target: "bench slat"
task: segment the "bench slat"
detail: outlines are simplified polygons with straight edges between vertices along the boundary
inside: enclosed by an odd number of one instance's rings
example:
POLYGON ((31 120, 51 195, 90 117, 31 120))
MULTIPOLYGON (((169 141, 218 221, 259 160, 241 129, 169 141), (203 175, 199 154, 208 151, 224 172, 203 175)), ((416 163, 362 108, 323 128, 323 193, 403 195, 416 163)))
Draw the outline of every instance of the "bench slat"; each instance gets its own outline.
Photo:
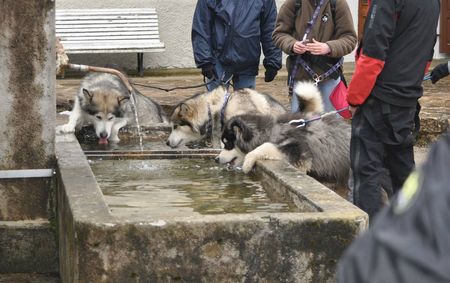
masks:
POLYGON ((57 15, 84 14, 94 14, 98 15, 107 14, 119 14, 123 15, 132 13, 139 14, 148 13, 152 14, 156 14, 157 13, 155 8, 133 8, 123 9, 117 8, 119 9, 57 9, 56 12, 57 15))
POLYGON ((63 21, 72 20, 109 20, 113 21, 117 20, 138 19, 151 19, 155 20, 158 18, 157 15, 106 15, 102 16, 90 15, 75 15, 73 16, 63 16, 65 17, 57 16, 55 17, 56 21, 58 21, 65 20, 63 21))
POLYGON ((109 31, 104 31, 86 32, 83 30, 78 30, 80 31, 70 32, 59 32, 55 34, 58 36, 70 37, 75 36, 122 36, 120 35, 126 36, 130 36, 134 35, 138 36, 142 36, 149 35, 147 36, 159 35, 159 31, 157 30, 149 31, 151 30, 141 31, 109 31))
POLYGON ((104 45, 110 45, 127 46, 131 46, 133 45, 137 47, 141 47, 152 46, 160 44, 163 45, 157 40, 129 40, 125 41, 109 40, 98 40, 100 41, 95 41, 90 44, 91 45, 86 45, 85 41, 62 41, 63 45, 65 42, 69 46, 75 46, 79 45, 80 47, 84 47, 88 48, 92 46, 98 47, 104 45))
POLYGON ((161 52, 165 51, 165 47, 160 47, 152 46, 154 47, 146 48, 138 48, 134 47, 118 49, 109 49, 111 50, 103 49, 90 49, 76 50, 72 50, 68 52, 65 53, 70 54, 100 54, 131 53, 148 53, 161 52))
MULTIPOLYGON (((65 24, 75 24, 73 25, 82 24, 102 24, 115 23, 113 24, 120 23, 125 23, 123 24, 130 23, 157 23, 157 20, 150 20, 140 19, 136 19, 134 20, 116 20, 113 22, 106 20, 76 20, 64 21, 65 24)), ((56 22, 56 27, 62 22, 56 22)))
POLYGON ((157 52, 164 51, 164 44, 158 41, 149 42, 149 41, 142 42, 136 41, 128 41, 124 42, 116 41, 103 41, 93 42, 92 44, 86 45, 86 42, 82 41, 74 42, 66 42, 62 41, 67 54, 86 53, 117 53, 134 52, 138 53, 143 52, 157 52), (109 46, 109 50, 104 48, 105 45, 109 46))
POLYGON ((139 39, 146 40, 144 39, 153 40, 158 40, 159 42, 159 35, 144 35, 146 36, 138 35, 131 35, 129 36, 76 36, 66 37, 62 36, 58 37, 64 42, 65 41, 69 42, 72 41, 84 41, 86 45, 86 43, 91 44, 92 41, 107 40, 128 40, 139 39))
POLYGON ((158 28, 156 27, 102 27, 85 27, 79 28, 81 27, 74 27, 73 26, 64 28, 59 27, 56 33, 60 34, 77 33, 81 32, 85 33, 96 32, 124 32, 133 31, 131 32, 138 31, 145 31, 158 32, 158 28))
POLYGON ((114 29, 122 29, 126 30, 133 29, 146 29, 144 30, 150 29, 150 30, 154 29, 158 29, 158 24, 156 23, 138 24, 130 23, 126 23, 128 24, 104 24, 94 25, 90 24, 76 25, 67 25, 63 24, 57 25, 57 31, 61 30, 62 31, 72 29, 85 29, 83 30, 90 29, 105 29, 109 28, 114 29))

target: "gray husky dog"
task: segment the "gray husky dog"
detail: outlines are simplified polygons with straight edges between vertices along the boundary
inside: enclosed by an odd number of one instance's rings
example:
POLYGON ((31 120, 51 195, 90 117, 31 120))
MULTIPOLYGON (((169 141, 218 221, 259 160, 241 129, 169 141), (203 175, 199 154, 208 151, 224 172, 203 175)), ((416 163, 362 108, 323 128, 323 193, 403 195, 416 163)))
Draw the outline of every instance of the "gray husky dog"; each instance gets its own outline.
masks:
MULTIPOLYGON (((119 129, 127 125, 136 125, 136 119, 130 95, 128 90, 120 78, 112 74, 106 73, 89 73, 82 81, 75 99, 73 108, 69 115, 69 122, 57 128, 57 132, 66 133, 70 133, 80 129, 84 125, 93 125, 100 144, 107 144, 108 141, 115 142, 119 141, 118 133, 119 129)), ((141 125, 148 125, 162 123, 168 123, 168 119, 162 110, 159 104, 134 89, 134 97, 136 108, 138 115, 138 120, 141 125)))
POLYGON ((285 107, 269 95, 260 93, 251 89, 244 89, 228 93, 224 87, 219 87, 212 91, 194 95, 176 105, 171 115, 171 120, 172 130, 166 144, 172 148, 176 148, 187 143, 199 141, 205 138, 212 138, 214 146, 219 146, 221 130, 221 120, 224 122, 234 116, 249 113, 257 113, 269 115, 276 115, 286 113, 285 107))
POLYGON ((350 170, 350 156, 349 152, 351 132, 350 125, 341 118, 334 115, 324 117, 318 120, 307 123, 304 127, 298 128, 289 124, 291 120, 303 119, 307 120, 323 112, 323 105, 319 90, 312 83, 300 83, 295 87, 295 92, 305 107, 303 111, 299 113, 280 115, 276 117, 265 115, 242 115, 231 118, 225 125, 221 137, 224 147, 216 159, 219 163, 231 166, 242 166, 242 170, 247 173, 252 169, 256 161, 268 159, 279 160, 285 160, 312 176, 322 181, 335 183, 346 187, 350 170))

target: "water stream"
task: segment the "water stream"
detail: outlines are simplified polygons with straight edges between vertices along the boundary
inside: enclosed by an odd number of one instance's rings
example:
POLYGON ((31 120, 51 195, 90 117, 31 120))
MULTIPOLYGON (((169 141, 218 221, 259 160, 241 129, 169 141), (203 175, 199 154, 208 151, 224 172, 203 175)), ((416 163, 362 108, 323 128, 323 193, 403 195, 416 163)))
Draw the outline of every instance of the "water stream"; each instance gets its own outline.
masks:
POLYGON ((130 100, 132 104, 133 108, 134 115, 137 128, 139 137, 139 143, 141 151, 143 151, 143 136, 140 125, 138 116, 137 105, 135 99, 135 93, 133 90, 130 94, 130 100))

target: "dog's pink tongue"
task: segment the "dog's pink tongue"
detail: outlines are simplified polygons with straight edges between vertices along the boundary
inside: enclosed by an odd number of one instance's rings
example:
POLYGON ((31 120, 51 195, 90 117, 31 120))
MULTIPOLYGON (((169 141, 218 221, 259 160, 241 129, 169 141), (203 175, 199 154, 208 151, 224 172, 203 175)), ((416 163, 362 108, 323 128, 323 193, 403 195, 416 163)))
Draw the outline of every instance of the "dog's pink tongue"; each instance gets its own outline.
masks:
POLYGON ((108 144, 108 142, 107 138, 100 138, 98 144, 104 144, 102 145, 108 144))

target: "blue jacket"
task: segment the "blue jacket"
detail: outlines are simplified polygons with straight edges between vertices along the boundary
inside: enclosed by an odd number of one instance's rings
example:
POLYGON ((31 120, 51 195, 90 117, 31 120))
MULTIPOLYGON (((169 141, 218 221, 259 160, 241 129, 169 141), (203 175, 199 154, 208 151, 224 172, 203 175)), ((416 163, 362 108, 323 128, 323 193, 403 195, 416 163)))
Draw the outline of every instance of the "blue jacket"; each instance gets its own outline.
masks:
POLYGON ((279 70, 282 65, 282 52, 274 44, 272 40, 272 33, 274 29, 277 13, 275 0, 198 0, 193 20, 192 33, 192 43, 196 65, 200 68, 207 63, 213 63, 218 59, 225 71, 237 75, 257 75, 261 52, 261 46, 265 57, 263 63, 265 68, 271 67, 279 70))

